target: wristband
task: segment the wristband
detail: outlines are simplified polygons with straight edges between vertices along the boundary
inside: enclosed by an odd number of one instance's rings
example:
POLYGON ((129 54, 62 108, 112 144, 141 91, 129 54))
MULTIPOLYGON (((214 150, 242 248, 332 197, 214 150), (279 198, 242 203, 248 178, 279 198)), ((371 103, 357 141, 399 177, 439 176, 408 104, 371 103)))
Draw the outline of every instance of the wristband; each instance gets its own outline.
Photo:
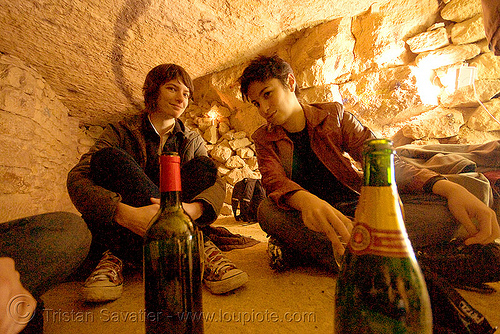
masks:
POLYGON ((428 193, 432 193, 432 190, 435 183, 441 180, 448 180, 447 178, 441 175, 438 175, 431 178, 424 184, 423 188, 424 192, 428 193))

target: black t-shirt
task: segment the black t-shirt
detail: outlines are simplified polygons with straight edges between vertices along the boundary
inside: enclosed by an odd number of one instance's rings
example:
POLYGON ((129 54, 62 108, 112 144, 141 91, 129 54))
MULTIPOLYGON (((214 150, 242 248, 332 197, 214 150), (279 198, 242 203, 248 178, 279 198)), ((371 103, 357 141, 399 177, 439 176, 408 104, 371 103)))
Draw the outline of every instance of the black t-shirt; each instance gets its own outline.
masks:
POLYGON ((292 180, 313 194, 333 205, 340 202, 351 202, 357 200, 359 195, 341 183, 326 167, 314 153, 311 148, 307 127, 303 130, 296 133, 287 133, 289 137, 292 141, 294 146, 293 155, 292 180))

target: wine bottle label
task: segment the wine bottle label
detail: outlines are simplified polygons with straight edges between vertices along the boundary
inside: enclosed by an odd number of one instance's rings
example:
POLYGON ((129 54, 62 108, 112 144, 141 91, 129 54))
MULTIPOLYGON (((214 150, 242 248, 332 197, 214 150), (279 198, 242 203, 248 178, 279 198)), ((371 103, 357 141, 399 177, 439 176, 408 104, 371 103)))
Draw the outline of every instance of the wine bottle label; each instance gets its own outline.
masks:
POLYGON ((349 245, 353 253, 359 255, 366 254, 370 254, 391 257, 406 257, 410 255, 408 248, 408 241, 405 235, 400 230, 386 230, 374 229, 364 224, 358 223, 353 229, 349 245))
POLYGON ((162 155, 160 158, 161 177, 160 184, 160 192, 181 191, 180 163, 180 157, 176 156, 162 155))

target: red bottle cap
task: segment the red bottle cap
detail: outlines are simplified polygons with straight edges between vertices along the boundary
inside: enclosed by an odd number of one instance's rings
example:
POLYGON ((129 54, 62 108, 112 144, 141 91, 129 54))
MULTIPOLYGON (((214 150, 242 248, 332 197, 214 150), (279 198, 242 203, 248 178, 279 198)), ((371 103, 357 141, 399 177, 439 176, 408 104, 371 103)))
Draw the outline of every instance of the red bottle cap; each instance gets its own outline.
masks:
POLYGON ((180 157, 177 155, 161 155, 160 158, 160 192, 181 191, 180 163, 180 157))

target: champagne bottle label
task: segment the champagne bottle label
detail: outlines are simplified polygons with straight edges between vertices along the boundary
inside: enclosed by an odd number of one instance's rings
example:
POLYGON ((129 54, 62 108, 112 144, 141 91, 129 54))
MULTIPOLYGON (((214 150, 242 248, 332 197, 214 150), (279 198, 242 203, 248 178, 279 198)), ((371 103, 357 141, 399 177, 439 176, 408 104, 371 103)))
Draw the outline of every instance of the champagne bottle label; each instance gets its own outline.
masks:
POLYGON ((357 224, 353 229, 350 243, 350 247, 353 253, 359 255, 366 254, 370 254, 391 257, 407 257, 410 255, 408 249, 406 246, 405 236, 400 231, 394 230, 383 230, 373 229, 364 224, 357 224))
POLYGON ((404 226, 399 226, 399 221, 402 221, 401 211, 399 208, 399 203, 395 202, 394 188, 387 186, 385 187, 363 187, 362 192, 364 196, 360 198, 359 207, 355 217, 356 224, 352 232, 350 247, 355 254, 369 254, 392 257, 405 257, 409 256, 409 251, 407 245, 408 241, 404 226))

